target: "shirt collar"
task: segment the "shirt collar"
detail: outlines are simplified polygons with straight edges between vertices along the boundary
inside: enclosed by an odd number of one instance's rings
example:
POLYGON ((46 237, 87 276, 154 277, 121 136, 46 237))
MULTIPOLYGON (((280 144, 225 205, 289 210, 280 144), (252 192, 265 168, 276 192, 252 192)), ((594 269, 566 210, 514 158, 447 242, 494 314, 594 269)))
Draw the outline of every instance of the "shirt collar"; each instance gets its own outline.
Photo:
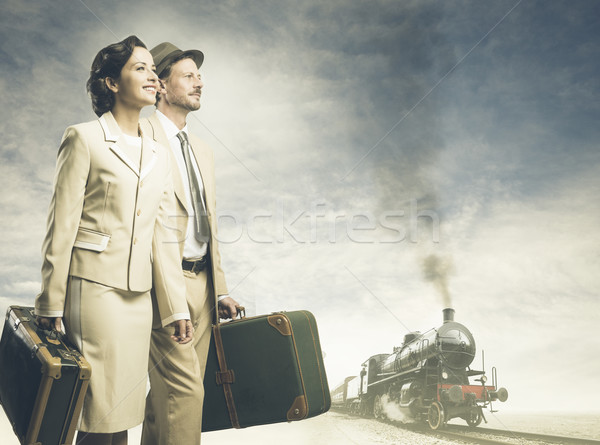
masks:
POLYGON ((175 124, 166 116, 158 110, 156 110, 156 114, 164 129, 168 140, 175 138, 180 131, 184 131, 189 137, 188 127, 187 126, 187 122, 182 130, 179 130, 175 124))

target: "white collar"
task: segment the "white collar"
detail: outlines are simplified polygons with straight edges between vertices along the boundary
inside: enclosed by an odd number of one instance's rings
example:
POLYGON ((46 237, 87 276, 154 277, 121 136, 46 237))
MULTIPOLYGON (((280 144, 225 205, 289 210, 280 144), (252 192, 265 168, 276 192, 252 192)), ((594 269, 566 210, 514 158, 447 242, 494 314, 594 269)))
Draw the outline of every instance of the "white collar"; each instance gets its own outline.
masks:
POLYGON ((122 133, 121 137, 123 137, 127 144, 132 146, 141 147, 142 140, 141 136, 131 136, 124 133, 122 133))
POLYGON ((180 131, 183 131, 189 136, 188 128, 186 124, 182 130, 179 130, 177 127, 170 119, 157 109, 156 112, 158 118, 161 123, 166 134, 168 140, 169 140, 177 136, 180 131))

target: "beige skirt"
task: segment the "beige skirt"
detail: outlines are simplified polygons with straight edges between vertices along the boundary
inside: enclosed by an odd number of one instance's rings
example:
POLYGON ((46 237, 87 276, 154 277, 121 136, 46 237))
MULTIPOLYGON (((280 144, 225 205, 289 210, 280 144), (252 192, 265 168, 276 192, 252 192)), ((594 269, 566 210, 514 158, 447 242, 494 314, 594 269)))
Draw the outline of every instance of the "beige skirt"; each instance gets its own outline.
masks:
POLYGON ((110 433, 126 430, 140 424, 143 420, 147 385, 148 360, 152 321, 152 308, 150 292, 134 292, 117 289, 75 277, 70 277, 65 308, 64 322, 68 337, 79 349, 91 366, 92 370, 89 387, 84 400, 83 409, 78 429, 85 432, 110 433))

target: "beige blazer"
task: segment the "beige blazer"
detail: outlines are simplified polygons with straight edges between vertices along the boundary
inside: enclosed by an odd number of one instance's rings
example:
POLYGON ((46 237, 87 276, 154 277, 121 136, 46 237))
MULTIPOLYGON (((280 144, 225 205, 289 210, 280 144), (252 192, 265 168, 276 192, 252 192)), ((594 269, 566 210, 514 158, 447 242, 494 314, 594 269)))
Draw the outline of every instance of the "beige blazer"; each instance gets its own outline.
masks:
MULTIPOLYGON (((212 150, 200 139, 193 135, 189 135, 189 140, 202 177, 204 187, 208 218, 211 231, 211 237, 209 243, 209 252, 211 260, 211 271, 215 304, 217 296, 228 294, 225 276, 222 268, 217 235, 216 196, 214 157, 212 150)), ((170 227, 176 229, 180 242, 180 258, 183 258, 184 242, 187 230, 188 216, 194 209, 187 209, 187 204, 183 180, 179 172, 174 155, 169 148, 173 174, 173 181, 176 199, 176 218, 172 218, 170 227)), ((170 147, 165 131, 155 112, 147 119, 141 119, 141 125, 145 132, 161 145, 170 147)))
POLYGON ((35 302, 36 314, 44 316, 61 316, 64 308, 68 277, 72 275, 119 289, 142 292, 150 290, 154 282, 161 323, 165 326, 188 312, 185 296, 185 284, 181 275, 181 264, 175 232, 167 227, 168 215, 173 215, 175 204, 171 173, 170 150, 157 144, 152 138, 143 135, 141 158, 139 151, 127 145, 112 114, 107 112, 97 120, 67 128, 59 150, 54 185, 54 191, 49 210, 46 236, 43 244, 42 289, 35 302))

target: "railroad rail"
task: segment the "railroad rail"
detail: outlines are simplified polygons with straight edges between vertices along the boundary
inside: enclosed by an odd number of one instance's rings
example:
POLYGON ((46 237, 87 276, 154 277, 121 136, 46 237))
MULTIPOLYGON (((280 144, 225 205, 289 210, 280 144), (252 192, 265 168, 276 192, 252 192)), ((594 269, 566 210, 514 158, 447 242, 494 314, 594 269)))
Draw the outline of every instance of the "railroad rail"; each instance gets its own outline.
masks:
POLYGON ((600 440, 560 436, 516 431, 485 428, 471 428, 458 425, 448 425, 442 430, 432 431, 424 425, 420 424, 400 424, 396 422, 390 422, 401 428, 414 432, 439 438, 456 439, 469 443, 484 445, 495 445, 536 444, 586 445, 596 444, 600 445, 600 440))

